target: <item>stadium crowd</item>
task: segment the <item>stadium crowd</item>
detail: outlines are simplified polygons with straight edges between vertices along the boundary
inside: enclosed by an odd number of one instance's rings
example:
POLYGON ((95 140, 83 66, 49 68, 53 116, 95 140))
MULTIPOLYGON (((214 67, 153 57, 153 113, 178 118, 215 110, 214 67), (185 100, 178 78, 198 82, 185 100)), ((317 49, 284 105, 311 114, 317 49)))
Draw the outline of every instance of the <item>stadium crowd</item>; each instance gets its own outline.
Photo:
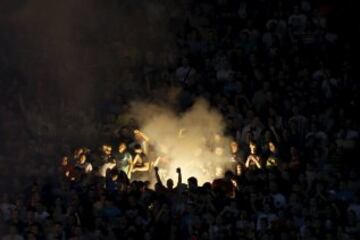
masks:
MULTIPOLYGON (((165 156, 157 156, 151 148, 151 141, 133 119, 119 127, 117 121, 123 110, 112 110, 120 96, 115 96, 112 104, 108 102, 101 129, 108 144, 102 144, 99 150, 81 146, 64 152, 57 170, 33 167, 39 173, 50 172, 47 177, 37 177, 26 183, 22 183, 23 191, 15 195, 3 192, 0 201, 0 226, 6 233, 2 239, 208 239, 274 239, 335 240, 360 239, 360 184, 356 162, 358 154, 359 127, 356 115, 358 103, 358 84, 353 66, 351 45, 330 22, 332 9, 325 5, 316 5, 309 1, 273 1, 244 1, 218 0, 214 1, 190 1, 182 6, 187 14, 174 21, 178 47, 158 55, 165 63, 160 67, 152 62, 157 54, 150 52, 141 72, 144 86, 154 89, 167 85, 181 88, 178 100, 179 111, 188 109, 197 97, 204 97, 223 114, 226 124, 226 135, 234 140, 230 143, 208 140, 214 152, 220 149, 232 155, 233 167, 224 170, 223 177, 213 172, 214 180, 200 185, 195 176, 188 179, 182 179, 181 165, 177 170, 177 179, 168 179, 160 174, 165 156)), ((206 171, 216 171, 210 166, 206 171)))

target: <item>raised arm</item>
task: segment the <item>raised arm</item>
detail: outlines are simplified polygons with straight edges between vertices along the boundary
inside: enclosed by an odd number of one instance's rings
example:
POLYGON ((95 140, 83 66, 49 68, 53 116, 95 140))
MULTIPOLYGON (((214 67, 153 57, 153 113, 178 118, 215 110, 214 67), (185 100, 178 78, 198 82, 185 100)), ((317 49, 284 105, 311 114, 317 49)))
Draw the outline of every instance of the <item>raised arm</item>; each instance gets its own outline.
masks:
POLYGON ((159 155, 152 164, 153 167, 156 167, 158 165, 161 158, 159 155))
POLYGON ((250 161, 250 157, 249 155, 246 161, 245 166, 247 168, 248 168, 251 160, 250 161))
POLYGON ((150 138, 144 133, 137 129, 135 131, 134 129, 134 134, 138 134, 140 136, 147 142, 149 142, 150 138))
POLYGON ((132 163, 134 166, 140 159, 140 155, 137 154, 137 156, 136 154, 133 160, 132 163))
POLYGON ((254 161, 257 167, 260 168, 261 168, 260 161, 259 157, 254 157, 254 161))
POLYGON ((157 183, 160 183, 163 187, 163 184, 159 175, 159 171, 158 167, 154 167, 156 180, 157 180, 157 183))
POLYGON ((259 162, 259 158, 252 155, 250 155, 247 159, 246 164, 245 162, 245 166, 247 169, 250 165, 251 160, 253 162, 254 162, 257 167, 257 168, 261 168, 261 166, 259 162))
POLYGON ((136 172, 141 171, 139 172, 148 171, 150 167, 150 166, 149 162, 145 162, 142 167, 135 167, 136 163, 140 161, 141 163, 142 159, 141 161, 141 156, 137 154, 134 158, 134 159, 131 165, 131 170, 132 168, 131 172, 136 172))
POLYGON ((177 189, 178 188, 179 189, 182 183, 182 176, 181 169, 179 168, 177 168, 176 171, 178 175, 177 189))
POLYGON ((150 168, 150 164, 147 162, 146 164, 145 162, 143 167, 139 167, 133 168, 133 171, 131 172, 136 172, 137 171, 141 172, 148 171, 150 168))

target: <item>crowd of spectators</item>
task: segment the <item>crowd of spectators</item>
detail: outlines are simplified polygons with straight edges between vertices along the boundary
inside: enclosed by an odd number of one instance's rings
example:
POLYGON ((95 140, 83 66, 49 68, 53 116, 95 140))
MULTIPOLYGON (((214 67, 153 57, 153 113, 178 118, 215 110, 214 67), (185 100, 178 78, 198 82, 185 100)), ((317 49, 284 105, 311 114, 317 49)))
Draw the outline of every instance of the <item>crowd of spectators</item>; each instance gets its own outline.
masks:
MULTIPOLYGON (((118 128, 116 121, 121 112, 111 111, 104 113, 104 137, 111 143, 102 145, 98 151, 79 146, 73 151, 67 150, 53 176, 36 178, 22 185, 23 191, 16 195, 3 194, 0 203, 0 224, 5 232, 3 239, 259 239, 307 239, 360 239, 360 203, 358 170, 356 166, 359 129, 356 114, 358 103, 356 73, 352 59, 352 46, 330 20, 335 9, 325 4, 314 4, 310 1, 245 1, 219 0, 215 1, 190 1, 182 6, 185 15, 171 24, 177 24, 172 30, 176 35, 177 47, 160 55, 169 62, 160 67, 154 67, 153 61, 157 53, 150 52, 143 66, 143 84, 152 89, 169 85, 181 88, 178 99, 179 111, 187 109, 199 97, 204 97, 223 114, 226 124, 226 134, 234 140, 225 150, 233 155, 234 168, 228 169, 223 176, 200 185, 195 176, 183 181, 181 168, 177 169, 178 179, 163 179, 158 172, 162 169, 152 164, 157 157, 152 156, 146 135, 138 130, 137 122, 131 121, 118 128)), ((35 169, 40 173, 49 169, 35 169)))

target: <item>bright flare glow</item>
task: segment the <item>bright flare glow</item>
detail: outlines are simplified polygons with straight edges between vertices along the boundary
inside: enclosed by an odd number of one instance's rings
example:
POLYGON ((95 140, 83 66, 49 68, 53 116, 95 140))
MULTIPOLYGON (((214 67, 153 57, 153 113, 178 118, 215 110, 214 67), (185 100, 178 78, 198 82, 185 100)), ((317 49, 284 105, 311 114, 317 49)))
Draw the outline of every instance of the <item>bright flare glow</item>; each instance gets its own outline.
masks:
POLYGON ((167 178, 172 178, 175 182, 177 177, 176 168, 180 167, 182 171, 184 183, 189 177, 193 176, 197 178, 199 184, 212 180, 216 176, 220 177, 231 164, 231 157, 229 151, 230 143, 230 139, 223 136, 224 124, 221 114, 210 108, 208 104, 203 100, 198 100, 190 110, 180 115, 176 114, 172 109, 155 105, 143 103, 134 103, 131 114, 141 125, 141 130, 150 138, 150 143, 154 145, 157 152, 165 154, 170 160, 167 171, 167 178))

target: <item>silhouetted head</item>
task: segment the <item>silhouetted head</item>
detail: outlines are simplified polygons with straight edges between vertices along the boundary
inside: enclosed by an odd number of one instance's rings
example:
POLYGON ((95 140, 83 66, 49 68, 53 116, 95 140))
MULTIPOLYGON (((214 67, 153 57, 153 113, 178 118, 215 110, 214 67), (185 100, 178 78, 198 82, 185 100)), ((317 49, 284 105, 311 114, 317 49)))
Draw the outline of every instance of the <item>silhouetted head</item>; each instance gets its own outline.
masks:
POLYGON ((225 172, 225 179, 229 181, 233 179, 234 175, 234 173, 232 171, 228 170, 225 172))
POLYGON ((196 178, 195 177, 192 177, 188 178, 188 186, 190 190, 193 190, 197 188, 198 186, 198 182, 196 178))
POLYGON ((168 179, 166 184, 168 189, 173 189, 174 183, 172 179, 168 179))

